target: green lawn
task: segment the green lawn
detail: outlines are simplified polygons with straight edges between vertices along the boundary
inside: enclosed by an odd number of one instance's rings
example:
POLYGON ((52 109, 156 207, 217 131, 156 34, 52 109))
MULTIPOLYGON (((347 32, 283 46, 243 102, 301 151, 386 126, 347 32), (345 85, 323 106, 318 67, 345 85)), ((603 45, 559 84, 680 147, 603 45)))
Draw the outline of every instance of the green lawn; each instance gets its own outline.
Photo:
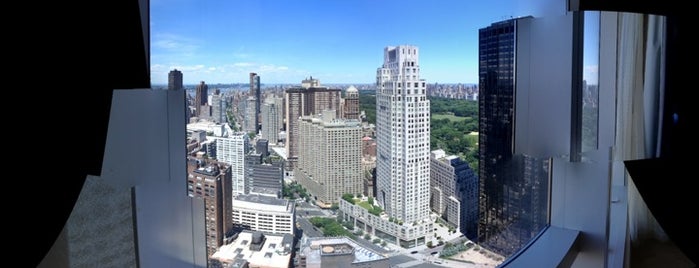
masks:
POLYGON ((358 203, 356 203, 360 206, 368 210, 369 211, 371 211, 373 208, 373 206, 368 203, 369 202, 363 201, 358 203))
POLYGON ((430 118, 434 120, 447 119, 451 121, 463 121, 467 119, 469 119, 472 117, 465 117, 457 116, 450 114, 432 114, 430 118))

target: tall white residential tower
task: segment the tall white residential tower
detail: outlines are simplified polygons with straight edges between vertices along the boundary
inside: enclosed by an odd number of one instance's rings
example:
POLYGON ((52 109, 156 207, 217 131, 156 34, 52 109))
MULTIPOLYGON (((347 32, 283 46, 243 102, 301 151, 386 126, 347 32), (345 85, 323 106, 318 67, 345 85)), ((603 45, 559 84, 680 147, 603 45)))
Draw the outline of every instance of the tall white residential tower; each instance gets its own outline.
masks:
POLYGON ((414 222, 428 219, 430 212, 430 103, 426 96, 426 80, 420 79, 419 52, 417 46, 402 45, 395 47, 391 46, 384 48, 384 63, 377 71, 376 125, 377 141, 377 166, 376 171, 377 191, 376 195, 378 203, 383 207, 388 215, 403 222, 414 222))

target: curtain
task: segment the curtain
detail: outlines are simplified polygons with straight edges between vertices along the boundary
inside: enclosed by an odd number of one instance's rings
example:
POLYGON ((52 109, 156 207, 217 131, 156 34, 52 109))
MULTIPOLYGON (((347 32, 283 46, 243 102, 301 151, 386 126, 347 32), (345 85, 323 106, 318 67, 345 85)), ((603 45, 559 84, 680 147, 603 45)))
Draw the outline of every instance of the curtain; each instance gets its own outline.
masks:
MULTIPOLYGON (((617 149, 615 155, 615 161, 655 158, 659 153, 659 148, 661 119, 660 112, 662 108, 663 88, 665 18, 661 16, 630 13, 620 13, 619 17, 617 73, 617 115, 615 145, 617 149)), ((628 193, 628 232, 632 244, 648 239, 667 241, 667 236, 651 213, 634 184, 632 180, 627 179, 628 193)))

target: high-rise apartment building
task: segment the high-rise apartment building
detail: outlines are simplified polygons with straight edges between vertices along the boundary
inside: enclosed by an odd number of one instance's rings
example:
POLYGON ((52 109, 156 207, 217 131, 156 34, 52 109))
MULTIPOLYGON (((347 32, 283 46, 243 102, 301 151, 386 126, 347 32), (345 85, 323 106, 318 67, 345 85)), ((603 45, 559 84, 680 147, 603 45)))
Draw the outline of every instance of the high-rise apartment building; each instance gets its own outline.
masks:
POLYGON ((287 89, 285 93, 285 98, 286 102, 285 106, 286 126, 286 146, 288 165, 288 169, 294 169, 297 161, 299 152, 298 143, 298 120, 301 116, 314 115, 325 110, 333 110, 339 113, 340 107, 341 90, 327 87, 321 86, 319 80, 311 78, 302 80, 302 86, 294 88, 287 89))
POLYGON ((374 202, 383 210, 377 215, 360 206, 343 199, 339 205, 343 220, 351 221, 356 226, 365 226, 362 230, 405 248, 409 248, 425 244, 433 235, 434 220, 430 217, 430 103, 426 96, 426 82, 419 75, 418 47, 409 45, 391 46, 384 48, 384 64, 377 69, 376 113, 377 117, 376 131, 377 143, 375 197, 374 202))
POLYGON ((218 161, 230 165, 232 181, 231 186, 233 195, 246 194, 246 188, 245 156, 249 151, 249 137, 247 133, 241 132, 237 132, 231 134, 226 137, 215 137, 216 141, 216 156, 218 161))
POLYGON ((259 129, 260 119, 261 105, 262 98, 261 91, 261 85, 260 76, 255 73, 250 73, 250 87, 249 96, 255 97, 254 112, 254 116, 252 119, 254 120, 255 132, 259 129))
POLYGON ((201 159, 194 159, 190 158, 188 161, 188 174, 187 179, 188 195, 192 197, 204 199, 205 211, 205 215, 206 256, 209 257, 213 255, 223 243, 226 233, 233 228, 233 222, 232 218, 233 212, 232 206, 231 181, 231 171, 228 165, 219 162, 201 159))
POLYGON ((479 30, 479 189, 479 213, 478 242, 487 248, 505 256, 512 254, 523 246, 546 225, 546 196, 548 176, 547 161, 515 154, 516 141, 515 114, 516 94, 515 87, 517 68, 516 53, 519 36, 525 33, 518 33, 519 25, 530 19, 526 17, 497 22, 479 30))
POLYGON ((168 77, 168 90, 179 90, 184 88, 183 85, 183 76, 182 72, 176 69, 174 69, 169 72, 168 77))
POLYGON ((196 86, 195 101, 195 105, 197 116, 201 115, 199 114, 204 114, 204 112, 202 112, 202 106, 203 106, 207 105, 208 91, 208 85, 206 85, 204 81, 201 81, 199 85, 196 86))
POLYGON ((209 104, 211 108, 211 120, 216 123, 225 123, 227 120, 226 110, 227 108, 227 103, 225 97, 221 94, 220 90, 216 89, 214 93, 209 96, 210 102, 209 104))
POLYGON ((262 106, 261 111, 262 122, 261 133, 262 138, 268 140, 270 145, 275 145, 279 140, 279 133, 281 132, 283 121, 283 108, 280 104, 282 103, 281 98, 271 96, 267 98, 262 106))
POLYGON ((304 116, 299 119, 299 138, 298 142, 299 148, 298 164, 294 172, 295 176, 300 184, 304 186, 316 199, 316 203, 320 206, 329 208, 341 198, 343 194, 349 193, 353 195, 363 193, 363 173, 361 167, 361 145, 362 131, 360 121, 354 120, 337 119, 335 110, 326 110, 322 115, 314 117, 304 116))
POLYGON ((389 216, 404 222, 420 221, 429 218, 430 210, 429 206, 430 184, 430 103, 425 94, 426 83, 424 79, 420 79, 419 54, 417 46, 405 45, 395 47, 391 46, 384 49, 384 64, 377 69, 377 105, 376 109, 377 163, 376 175, 377 189, 376 198, 389 216))
POLYGON ((245 114, 243 128, 244 131, 250 133, 257 133, 258 125, 257 115, 256 111, 257 99, 253 96, 248 96, 246 100, 245 110, 245 114))
POLYGON ((477 238, 478 217, 478 180, 476 175, 471 169, 468 164, 456 155, 448 155, 442 150, 436 150, 431 152, 431 208, 442 216, 443 219, 452 224, 463 234, 468 238, 474 240, 477 238))
POLYGON ((342 112, 343 110, 342 116, 343 118, 352 119, 359 119, 359 93, 355 86, 351 86, 345 91, 345 95, 342 112))

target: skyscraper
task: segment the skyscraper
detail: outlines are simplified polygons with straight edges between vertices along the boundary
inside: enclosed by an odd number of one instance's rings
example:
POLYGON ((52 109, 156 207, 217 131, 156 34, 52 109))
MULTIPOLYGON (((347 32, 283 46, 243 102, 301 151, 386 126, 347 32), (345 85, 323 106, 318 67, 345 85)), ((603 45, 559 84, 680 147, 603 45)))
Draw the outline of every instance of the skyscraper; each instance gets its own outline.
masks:
POLYGON ((188 174, 187 178, 188 192, 188 196, 204 199, 205 211, 206 254, 207 258, 214 254, 223 243, 226 232, 233 228, 232 210, 231 177, 231 167, 215 161, 208 161, 201 159, 188 159, 188 174))
POLYGON ((507 257, 523 246, 547 223, 546 201, 548 168, 548 161, 520 154, 515 155, 516 140, 515 117, 516 60, 516 53, 518 42, 518 32, 521 23, 529 17, 497 22, 479 30, 479 193, 479 211, 478 242, 487 248, 507 257))
POLYGON ((174 69, 168 73, 168 90, 178 90, 183 89, 183 77, 182 72, 176 69, 174 69))
POLYGON ((246 194, 246 189, 250 190, 248 185, 246 185, 245 162, 245 155, 247 155, 250 147, 248 134, 243 132, 235 132, 237 133, 230 134, 229 137, 215 137, 216 141, 216 156, 218 161, 230 165, 231 169, 231 174, 232 180, 231 184, 233 195, 246 194))
POLYGON ((362 129, 359 120, 336 118, 336 112, 332 110, 326 110, 322 115, 314 117, 304 116, 299 119, 299 159, 297 167, 294 173, 297 181, 307 189, 311 194, 317 198, 316 202, 319 206, 329 208, 341 198, 343 194, 349 193, 355 195, 363 192, 363 184, 361 166, 361 145, 362 129))
POLYGON ((340 89, 330 88, 321 86, 319 80, 311 78, 302 80, 302 86, 294 88, 287 89, 285 93, 286 102, 285 106, 286 126, 286 148, 287 152, 288 168, 293 170, 298 160, 299 151, 298 146, 298 122, 299 117, 309 115, 314 115, 325 110, 335 110, 339 115, 340 103, 340 89))
POLYGON ((269 140, 269 145, 276 145, 279 139, 279 134, 282 128, 283 120, 283 108, 280 104, 281 102, 281 98, 271 96, 267 98, 262 106, 261 114, 262 120, 262 138, 269 140))
POLYGON ((359 91, 353 86, 351 86, 346 90, 345 94, 343 110, 343 118, 350 119, 359 119, 359 91))
POLYGON ((248 133, 257 133, 258 125, 257 115, 256 111, 257 99, 252 96, 248 96, 245 102, 246 102, 244 113, 245 115, 243 125, 243 130, 248 133))
POLYGON ((425 95, 426 81, 420 78, 418 47, 409 45, 394 46, 384 48, 384 64, 377 69, 377 93, 376 102, 377 167, 376 171, 377 191, 377 200, 389 216, 403 222, 414 222, 429 218, 430 184, 430 102, 425 95))
POLYGON ((209 105, 211 106, 211 118, 213 122, 220 123, 226 123, 227 119, 226 113, 227 105, 225 97, 221 94, 220 90, 216 89, 214 93, 210 97, 210 101, 209 105))
POLYGON ((206 105, 207 104, 208 92, 208 85, 206 85, 204 81, 201 81, 199 85, 196 86, 195 105, 197 115, 198 117, 200 114, 204 114, 202 112, 202 106, 206 105))
POLYGON ((261 97, 260 76, 255 73, 250 73, 250 89, 249 96, 255 97, 254 112, 254 117, 251 119, 254 121, 255 131, 256 133, 258 129, 260 122, 261 97))

